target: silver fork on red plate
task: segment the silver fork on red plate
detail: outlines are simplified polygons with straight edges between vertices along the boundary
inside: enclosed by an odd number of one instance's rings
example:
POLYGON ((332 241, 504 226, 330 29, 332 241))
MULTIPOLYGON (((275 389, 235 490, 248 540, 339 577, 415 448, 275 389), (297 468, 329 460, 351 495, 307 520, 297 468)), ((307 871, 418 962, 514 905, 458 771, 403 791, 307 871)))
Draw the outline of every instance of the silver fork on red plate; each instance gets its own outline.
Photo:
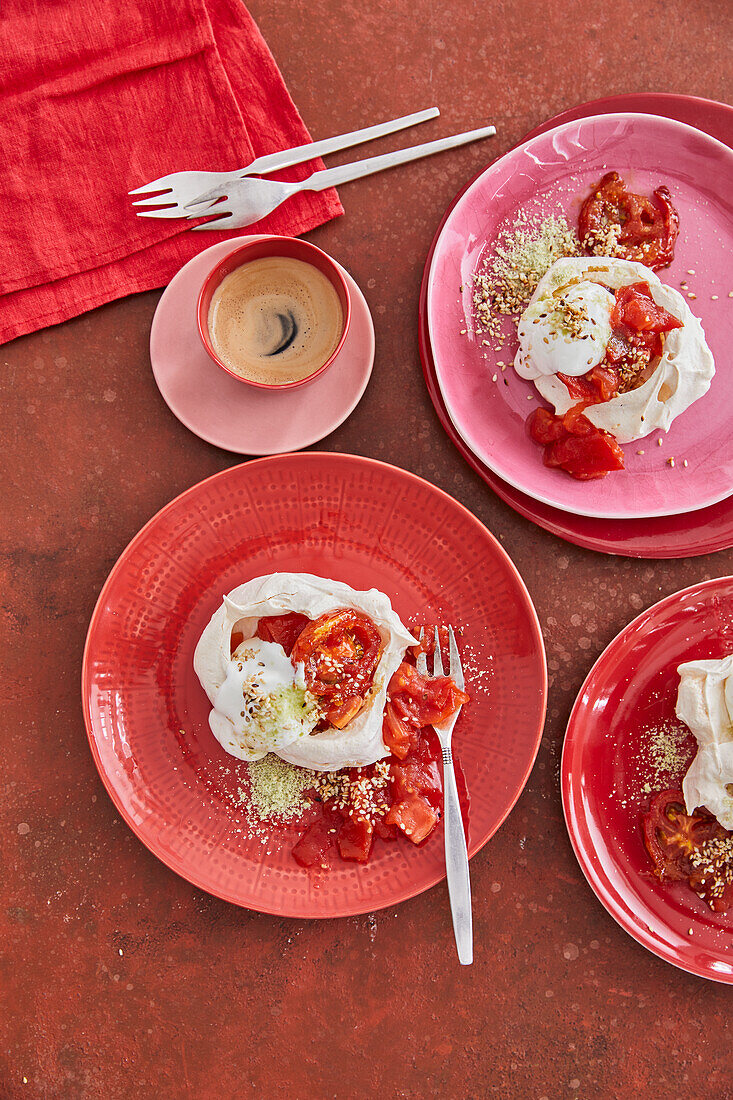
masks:
MULTIPOLYGON (((467 966, 473 962, 472 914, 470 881, 467 848, 454 770, 451 746, 452 735, 461 707, 443 723, 434 726, 442 750, 444 785, 444 833, 447 880, 455 939, 460 963, 467 966)), ((464 676, 454 630, 449 626, 449 674, 459 689, 464 690, 464 676)), ((427 656, 421 651, 416 661, 417 671, 424 675, 443 676, 444 672, 438 630, 436 626, 432 674, 428 670, 427 656)), ((420 642, 424 637, 424 630, 420 630, 420 642)))

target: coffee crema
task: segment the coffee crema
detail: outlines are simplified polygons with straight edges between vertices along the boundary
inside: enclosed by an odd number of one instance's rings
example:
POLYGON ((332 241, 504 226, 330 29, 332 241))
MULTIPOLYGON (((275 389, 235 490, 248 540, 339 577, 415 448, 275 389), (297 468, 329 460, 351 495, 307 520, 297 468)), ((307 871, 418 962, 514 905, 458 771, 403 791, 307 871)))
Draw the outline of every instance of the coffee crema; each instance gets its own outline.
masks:
POLYGON ((342 306, 336 289, 324 274, 309 263, 291 257, 271 256, 247 261, 227 275, 214 292, 208 314, 208 329, 214 351, 229 370, 247 380, 269 385, 281 385, 303 380, 316 371, 329 359, 341 339, 344 322, 342 306))

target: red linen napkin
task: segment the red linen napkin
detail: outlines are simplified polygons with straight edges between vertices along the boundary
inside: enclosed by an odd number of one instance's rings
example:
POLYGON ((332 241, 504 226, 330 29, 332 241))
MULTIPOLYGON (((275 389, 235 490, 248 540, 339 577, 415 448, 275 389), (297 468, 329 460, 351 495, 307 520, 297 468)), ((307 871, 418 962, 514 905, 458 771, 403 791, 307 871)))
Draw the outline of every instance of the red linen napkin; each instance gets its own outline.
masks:
MULTIPOLYGON (((136 218, 128 191, 169 172, 188 169, 233 170, 262 155, 309 141, 310 136, 288 93, 274 59, 241 0, 94 0, 48 0, 38 5, 22 0, 6 0, 0 25, 0 139, 4 152, 3 210, 0 216, 0 342, 69 318, 115 298, 165 284, 186 261, 213 242, 253 231, 298 235, 343 212, 335 191, 299 194, 252 228, 224 233, 193 233, 180 221, 136 218)), ((323 165, 318 159, 282 172, 273 178, 302 179, 323 165)))

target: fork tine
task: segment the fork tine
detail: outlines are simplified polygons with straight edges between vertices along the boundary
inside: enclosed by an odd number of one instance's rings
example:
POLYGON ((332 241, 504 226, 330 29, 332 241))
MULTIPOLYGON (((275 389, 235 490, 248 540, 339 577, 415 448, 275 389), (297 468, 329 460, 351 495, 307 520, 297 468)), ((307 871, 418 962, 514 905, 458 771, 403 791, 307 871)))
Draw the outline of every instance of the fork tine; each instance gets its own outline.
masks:
POLYGON ((449 662, 450 674, 456 685, 459 689, 463 690, 465 685, 463 671, 458 648, 453 627, 449 625, 449 650, 450 660, 449 662))
POLYGON ((190 227, 195 231, 209 230, 216 229, 237 228, 238 226, 231 212, 227 212, 224 216, 220 217, 208 222, 190 227))
POLYGON ((172 195, 172 189, 169 189, 169 193, 157 195, 153 197, 141 199, 133 202, 132 205, 135 207, 151 207, 157 205, 169 205, 174 202, 172 195))
POLYGON ((228 197, 228 193, 229 183, 236 182, 231 180, 226 183, 221 183, 200 194, 185 205, 187 209, 206 203, 210 205, 217 200, 228 197))
POLYGON ((181 212, 177 206, 172 208, 153 210, 154 211, 142 210, 135 211, 137 217, 156 218, 177 218, 185 220, 186 216, 185 213, 181 212))
MULTIPOLYGON (((422 675, 427 675, 427 662, 425 652, 421 651, 416 659, 416 667, 418 672, 422 675)), ((425 632, 423 627, 420 627, 419 642, 422 644, 425 632)))
POLYGON ((168 192, 173 189, 164 181, 168 178, 162 176, 159 180, 155 180, 145 184, 138 188, 128 191, 128 195, 147 194, 157 191, 163 191, 168 192))
POLYGON ((442 658, 441 654, 438 628, 436 625, 435 630, 435 642, 433 658, 433 676, 441 676, 444 674, 442 658))

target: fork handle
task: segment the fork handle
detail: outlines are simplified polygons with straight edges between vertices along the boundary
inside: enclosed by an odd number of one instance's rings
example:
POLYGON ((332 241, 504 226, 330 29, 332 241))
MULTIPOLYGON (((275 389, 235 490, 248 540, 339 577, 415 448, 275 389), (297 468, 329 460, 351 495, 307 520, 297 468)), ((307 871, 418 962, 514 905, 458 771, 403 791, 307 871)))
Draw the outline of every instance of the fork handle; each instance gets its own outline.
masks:
POLYGON ((298 164, 339 151, 385 136, 438 116, 440 112, 436 106, 428 109, 346 134, 337 136, 285 150, 258 158, 238 173, 233 173, 234 177, 268 173, 298 164))
POLYGON ((376 173, 386 169, 465 144, 495 135, 496 131, 493 125, 461 134, 455 135, 409 148, 394 151, 389 153, 350 164, 322 170, 314 173, 305 181, 293 186, 299 190, 309 190, 318 191, 376 173))
POLYGON ((454 934, 459 960, 462 965, 470 965, 473 961, 473 945, 471 892, 467 848, 455 775, 451 748, 442 746, 444 782, 444 833, 447 879, 454 934))

